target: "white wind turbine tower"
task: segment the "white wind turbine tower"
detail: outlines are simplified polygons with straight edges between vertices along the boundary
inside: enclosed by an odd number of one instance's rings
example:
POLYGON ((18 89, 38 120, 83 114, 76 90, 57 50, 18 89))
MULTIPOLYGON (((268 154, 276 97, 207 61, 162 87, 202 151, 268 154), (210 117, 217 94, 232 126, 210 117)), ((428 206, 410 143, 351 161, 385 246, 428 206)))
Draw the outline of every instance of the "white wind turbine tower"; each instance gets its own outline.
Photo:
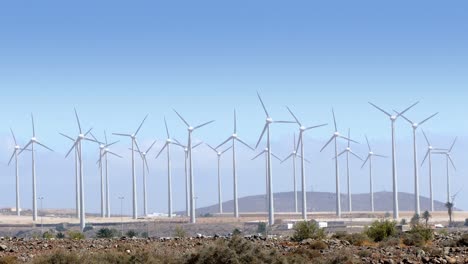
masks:
POLYGON ((173 215, 172 210, 172 186, 171 165, 170 146, 171 144, 180 145, 175 140, 171 139, 167 124, 166 118, 164 118, 165 126, 166 130, 167 138, 165 143, 157 155, 156 158, 157 159, 163 151, 165 148, 167 151, 167 163, 168 183, 168 218, 172 218, 173 215))
POLYGON ((147 150, 142 152, 135 150, 133 151, 137 151, 139 153, 142 160, 142 164, 143 182, 143 210, 144 216, 148 216, 147 203, 147 172, 149 175, 149 168, 146 157, 149 152, 152 148, 156 142, 156 140, 153 141, 153 142, 147 150))
POLYGON ((35 134, 35 128, 33 115, 31 114, 32 125, 33 135, 31 139, 26 145, 18 154, 19 155, 31 145, 32 161, 32 193, 33 193, 32 197, 33 213, 32 212, 33 217, 33 221, 37 221, 37 206, 36 201, 37 203, 36 190, 36 182, 35 161, 35 156, 34 145, 36 144, 51 151, 53 151, 53 150, 38 141, 35 134))
MULTIPOLYGON (((268 148, 265 148, 265 149, 252 158, 251 160, 255 160, 256 159, 263 154, 265 154, 265 170, 266 176, 265 174, 266 184, 266 191, 265 198, 267 199, 269 195, 269 184, 268 169, 269 165, 268 160, 268 152, 269 154, 268 148)), ((270 152, 271 156, 281 162, 281 159, 277 156, 274 153, 270 152)), ((268 203, 266 200, 266 209, 268 212, 268 203)))
MULTIPOLYGON (((75 211, 76 209, 76 218, 80 218, 80 200, 79 179, 80 181, 79 174, 79 169, 78 152, 78 148, 75 148, 74 158, 75 162, 75 192, 76 206, 75 211)), ((73 142, 76 140, 71 137, 62 133, 58 133, 61 135, 69 139, 73 142)))
MULTIPOLYGON (((188 166, 188 147, 183 145, 178 141, 176 139, 172 139, 175 140, 173 141, 177 143, 176 146, 179 146, 183 148, 185 155, 184 169, 185 177, 185 182, 186 200, 186 216, 190 216, 190 194, 189 185, 188 166)), ((203 142, 196 143, 198 144, 192 146, 192 149, 194 149, 202 144, 203 142)))
POLYGON ((222 155, 230 149, 233 147, 229 147, 223 151, 219 151, 212 147, 211 145, 207 144, 206 143, 207 146, 215 152, 216 152, 217 156, 217 167, 218 185, 218 195, 219 213, 221 214, 223 213, 222 198, 221 183, 222 185, 221 178, 220 167, 220 163, 222 155))
POLYGON ((455 138, 450 148, 446 151, 442 151, 432 152, 435 154, 441 154, 445 155, 446 159, 446 171, 447 191, 447 202, 450 202, 451 194, 450 178, 449 169, 449 162, 456 171, 456 168, 451 156, 451 153, 455 144, 457 140, 457 138, 455 138))
POLYGON ((291 121, 273 121, 268 112, 261 98, 259 93, 257 91, 257 95, 261 103, 263 109, 266 115, 266 119, 264 127, 257 143, 255 148, 257 148, 263 137, 266 131, 267 137, 267 161, 268 167, 267 165, 268 191, 268 206, 269 210, 268 211, 269 215, 268 220, 271 227, 274 223, 274 205, 272 177, 271 155, 270 132, 270 125, 273 123, 296 123, 291 121))
POLYGON ((15 144, 13 153, 8 163, 9 166, 14 157, 15 161, 15 165, 16 185, 16 212, 17 216, 21 216, 20 210, 21 212, 20 203, 20 197, 19 178, 19 167, 18 160, 19 152, 23 150, 18 144, 16 140, 16 138, 12 129, 10 128, 11 133, 15 144))
POLYGON ((108 154, 110 154, 119 158, 123 157, 113 152, 108 148, 111 144, 108 144, 106 132, 104 132, 105 139, 105 143, 107 147, 104 148, 100 157, 100 161, 99 161, 102 167, 102 159, 104 156, 105 166, 105 170, 106 194, 106 215, 109 219, 111 215, 110 202, 109 180, 108 172, 109 170, 108 161, 108 154))
MULTIPOLYGON (((348 202, 348 211, 351 212, 352 212, 352 201, 351 186, 351 182, 349 164, 349 154, 350 154, 362 161, 363 161, 362 158, 353 152, 350 146, 351 141, 348 141, 348 143, 347 148, 336 156, 335 155, 335 159, 346 153, 346 162, 347 182, 348 202)), ((350 138, 350 129, 348 129, 348 138, 350 138)))
MULTIPOLYGON (((338 151, 337 138, 341 138, 350 141, 357 143, 359 143, 349 138, 342 136, 338 131, 334 111, 332 108, 332 112, 333 118, 335 131, 328 142, 322 147, 321 152, 333 141, 334 141, 334 147, 335 155, 333 156, 337 157, 338 155, 338 151)), ((335 168, 336 190, 336 213, 338 217, 341 217, 341 197, 340 184, 339 173, 338 160, 339 159, 335 158, 335 168)))
POLYGON ((434 205, 433 192, 432 173, 432 155, 434 150, 439 151, 446 151, 446 149, 434 149, 430 142, 423 129, 422 131, 424 136, 427 144, 427 151, 421 165, 422 166, 426 160, 427 159, 428 160, 429 172, 429 177, 430 197, 430 207, 431 212, 434 212, 434 205))
POLYGON ((393 115, 384 110, 376 105, 370 102, 368 103, 389 117, 391 122, 392 147, 392 168, 393 190, 393 216, 394 220, 399 218, 398 199, 398 192, 396 164, 396 152, 395 131, 395 123, 398 118, 401 114, 403 114, 412 108, 420 102, 417 102, 410 106, 400 113, 400 115, 393 115))
POLYGON ((374 194, 373 187, 372 162, 372 158, 373 156, 385 158, 387 157, 379 154, 375 154, 372 150, 369 142, 367 136, 365 136, 369 151, 366 159, 361 167, 361 170, 369 160, 369 168, 370 188, 370 199, 371 211, 374 212, 374 194))
MULTIPOLYGON (((304 148, 303 135, 305 132, 315 128, 326 126, 328 124, 324 124, 308 127, 303 126, 301 123, 291 110, 287 107, 288 110, 293 117, 296 121, 296 122, 299 126, 299 134, 298 143, 295 152, 296 154, 300 145, 301 151, 300 149, 301 153, 300 155, 301 159, 301 172, 302 194, 302 218, 307 221, 307 206, 306 201, 307 203, 306 194, 307 196, 306 184, 305 167, 304 148)), ((297 207, 297 200, 296 202, 296 209, 297 207)))
POLYGON ((190 208, 191 214, 190 212, 191 223, 196 223, 195 206, 194 202, 195 204, 194 182, 192 160, 193 162, 192 155, 192 133, 196 130, 213 122, 215 120, 209 121, 194 127, 190 125, 189 124, 175 109, 174 111, 177 115, 187 127, 188 133, 188 141, 187 145, 188 153, 189 173, 190 193, 190 208))
POLYGON ((233 134, 229 137, 223 142, 216 147, 217 150, 219 148, 223 145, 229 142, 230 141, 232 141, 232 145, 233 171, 233 193, 234 199, 233 197, 234 205, 234 217, 239 218, 238 200, 237 187, 237 181, 236 160, 236 152, 235 154, 236 146, 236 141, 238 141, 242 144, 249 148, 249 149, 254 150, 254 149, 247 144, 238 137, 237 132, 237 127, 236 112, 234 109, 234 127, 233 134))
POLYGON ((135 146, 139 153, 140 151, 136 138, 136 136, 140 130, 148 115, 146 115, 135 132, 135 133, 131 134, 115 133, 112 134, 115 135, 129 137, 131 140, 131 148, 132 170, 132 200, 133 208, 132 206, 133 212, 133 219, 137 219, 138 215, 137 210, 137 194, 135 166, 135 157, 134 159, 135 148, 135 146))
POLYGON ((90 129, 83 135, 80 122, 76 109, 74 111, 79 130, 79 134, 74 142, 74 143, 70 149, 67 153, 65 157, 69 157, 68 156, 72 150, 75 150, 78 157, 79 171, 79 206, 80 230, 82 231, 85 227, 85 220, 84 197, 84 182, 82 154, 82 142, 83 140, 95 142, 100 143, 93 139, 87 138, 87 134, 92 130, 90 129))
POLYGON ((419 176, 418 169, 417 152, 417 148, 416 131, 418 127, 426 122, 438 114, 439 113, 436 113, 428 117, 422 121, 418 123, 412 121, 403 115, 395 111, 398 114, 406 120, 412 126, 413 136, 413 149, 414 169, 414 173, 415 203, 415 214, 421 215, 420 212, 420 206, 419 185, 419 176))
POLYGON ((120 141, 116 141, 109 144, 107 142, 107 137, 105 134, 105 143, 100 143, 97 139, 93 134, 94 133, 90 133, 93 138, 96 142, 99 142, 99 158, 97 162, 99 167, 100 172, 101 188, 101 218, 107 217, 106 216, 106 212, 107 208, 106 203, 106 191, 107 187, 106 180, 104 176, 102 158, 104 152, 108 147, 113 145, 119 142, 120 141))

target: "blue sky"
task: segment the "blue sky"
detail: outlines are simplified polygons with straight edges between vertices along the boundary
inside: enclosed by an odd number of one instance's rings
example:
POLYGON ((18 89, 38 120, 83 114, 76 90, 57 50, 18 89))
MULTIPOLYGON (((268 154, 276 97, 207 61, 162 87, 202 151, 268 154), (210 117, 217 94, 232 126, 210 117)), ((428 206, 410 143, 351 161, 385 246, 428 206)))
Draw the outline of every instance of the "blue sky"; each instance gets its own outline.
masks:
MULTIPOLYGON (((213 119, 217 122, 195 134, 198 139, 214 144, 219 143, 231 133, 233 108, 238 110, 240 136, 251 144, 255 143, 263 126, 264 116, 256 96, 256 90, 261 93, 274 119, 290 119, 284 107, 288 104, 306 124, 332 123, 330 109, 335 107, 340 130, 352 129, 352 135, 363 143, 363 134, 368 134, 378 151, 389 155, 389 120, 366 103, 371 100, 389 110, 402 109, 416 100, 422 101, 408 116, 417 120, 439 111, 439 116, 424 125, 436 145, 448 145, 457 134, 461 138, 453 154, 458 170, 453 172, 453 186, 464 186, 468 169, 464 164, 463 147, 467 146, 468 125, 464 120, 467 114, 468 54, 468 4, 464 1, 398 1, 386 2, 364 1, 196 1, 141 1, 137 3, 120 1, 82 1, 75 3, 57 1, 0 3, 0 88, 2 92, 0 110, 2 149, 0 155, 6 164, 12 147, 9 127, 13 128, 24 143, 31 135, 29 113, 36 114, 38 138, 55 149, 55 153, 39 152, 39 192, 51 198, 46 202, 52 207, 73 207, 72 160, 62 160, 69 144, 57 132, 77 133, 72 110, 76 107, 82 119, 83 126, 93 127, 96 133, 131 132, 146 114, 151 114, 140 135, 142 144, 164 138, 163 116, 166 116, 175 137, 182 140, 186 136, 184 128, 171 109, 175 108, 194 124, 213 119)), ((318 152, 332 130, 328 127, 309 133, 307 155, 318 164, 309 168, 308 180, 317 190, 334 191, 333 167, 327 152, 318 152)), ((398 123, 400 190, 412 191, 411 170, 411 129, 403 120, 398 123)), ((200 194, 199 205, 207 205, 216 202, 214 160, 207 149, 200 149, 198 160, 200 179, 196 182, 202 186, 213 184, 213 191, 200 194)), ((250 175, 263 168, 263 164, 248 161, 254 154, 240 148, 240 195, 262 193, 257 187, 263 182, 259 175, 253 183, 248 181, 250 175)), ((164 160, 153 161, 150 184, 155 185, 150 206, 152 211, 164 211, 166 205, 164 160)), ((112 186, 116 193, 130 197, 129 180, 129 160, 115 161, 115 179, 112 186)), ((12 206, 14 202, 13 168, 1 163, 2 182, 0 206, 12 206)), ((278 155, 286 155, 295 126, 277 126, 272 132, 278 155)), ((89 145, 87 149, 88 199, 93 200, 98 183, 94 162, 97 156, 95 146, 89 145)), ((29 206, 29 157, 24 157, 22 165, 22 187, 25 206, 29 206)), ((377 189, 391 190, 389 161, 383 161, 376 169, 382 171, 377 189)), ((277 165, 279 192, 293 189, 286 177, 290 171, 288 165, 277 165)), ((366 173, 356 165, 354 191, 363 192, 366 173)), ((229 163, 225 162, 225 199, 230 198, 229 163)), ((175 209, 182 209, 184 200, 181 192, 175 199, 175 209)), ((443 166, 436 163, 440 184, 444 183, 443 166)), ((468 197, 460 195, 458 202, 461 207, 468 208, 468 197)), ((129 143, 124 140, 115 148, 124 154, 129 143)), ((422 195, 426 194, 427 177, 421 179, 422 195)), ((182 182, 175 178, 174 187, 176 193, 181 190, 182 182)), ((354 148, 365 156, 365 145, 359 145, 354 148)), ((424 151, 424 140, 419 133, 420 152, 424 151)), ((98 211, 98 205, 90 203, 90 211, 98 211)), ((436 197, 444 200, 444 193, 441 189, 436 197)), ((422 168, 421 175, 428 174, 422 168)))

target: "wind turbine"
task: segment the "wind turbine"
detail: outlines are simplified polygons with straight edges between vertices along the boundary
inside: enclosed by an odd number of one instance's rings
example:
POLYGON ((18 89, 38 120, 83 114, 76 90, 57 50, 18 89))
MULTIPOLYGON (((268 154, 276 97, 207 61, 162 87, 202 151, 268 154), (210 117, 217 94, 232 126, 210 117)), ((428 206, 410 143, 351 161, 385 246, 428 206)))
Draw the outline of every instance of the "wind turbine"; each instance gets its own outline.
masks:
POLYGON ((166 130, 167 138, 165 143, 157 155, 156 158, 157 159, 163 151, 165 148, 167 151, 167 162, 168 182, 168 218, 172 218, 173 213, 172 212, 172 185, 171 168, 170 144, 174 144, 178 145, 179 144, 172 139, 171 139, 167 124, 166 118, 164 118, 164 121, 166 130))
POLYGON ((87 135, 92 130, 90 129, 85 133, 83 135, 80 122, 76 109, 74 109, 75 115, 79 130, 79 134, 74 142, 74 143, 66 155, 65 158, 70 154, 72 150, 75 150, 78 157, 79 169, 79 206, 80 230, 83 230, 85 227, 85 219, 84 198, 84 182, 82 154, 82 140, 89 141, 100 143, 92 139, 88 138, 87 135))
MULTIPOLYGON (((351 141, 348 141, 348 143, 347 148, 336 156, 335 155, 335 159, 346 153, 346 162, 347 182, 348 202, 348 208, 349 212, 352 212, 352 203, 351 184, 350 174, 349 163, 349 154, 350 154, 362 161, 363 161, 362 158, 353 152, 350 146, 351 141)), ((348 138, 350 138, 350 129, 348 129, 348 138)))
MULTIPOLYGON (((79 184, 80 186, 79 180, 80 182, 79 173, 79 169, 78 152, 78 148, 75 148, 74 158, 75 162, 75 189, 76 209, 76 218, 80 218, 80 193, 79 184)), ((69 136, 62 133, 58 133, 61 135, 69 139, 73 142, 75 141, 75 139, 69 136)))
POLYGON ((191 214, 190 212, 191 223, 196 223, 195 209, 196 209, 194 204, 195 202, 194 183, 192 157, 192 133, 196 130, 213 122, 214 122, 214 120, 206 122, 197 126, 193 127, 174 109, 174 111, 181 120, 187 127, 188 133, 188 141, 187 145, 188 151, 189 173, 190 191, 190 206, 191 214))
POLYGON ((104 148, 100 157, 100 161, 99 161, 102 167, 102 158, 104 157, 105 164, 105 168, 106 194, 106 215, 109 219, 111 215, 110 202, 109 180, 108 173, 109 169, 108 164, 108 154, 110 154, 119 158, 123 157, 113 152, 108 148, 111 144, 108 144, 106 132, 104 130, 105 142, 105 143, 107 147, 104 148))
MULTIPOLYGON (((183 148, 185 154, 184 165, 185 180, 186 200, 186 216, 190 217, 190 194, 189 185, 188 166, 188 147, 183 145, 178 141, 176 139, 172 139, 178 144, 175 145, 183 148)), ((200 142, 192 146, 192 149, 194 149, 202 144, 204 142, 200 142)))
POLYGON ((261 98, 259 93, 257 91, 257 95, 259 99, 263 109, 266 115, 265 125, 260 136, 258 141, 255 148, 257 148, 263 137, 266 131, 267 137, 267 164, 268 164, 267 168, 268 188, 268 206, 269 210, 268 211, 269 215, 268 220, 271 227, 274 223, 274 205, 272 177, 271 155, 270 132, 270 125, 273 123, 296 123, 291 121, 273 121, 268 112, 261 98))
POLYGON ((236 152, 235 154, 236 146, 236 141, 237 141, 241 143, 247 147, 252 150, 255 150, 251 147, 241 139, 238 137, 237 132, 237 127, 236 112, 234 109, 234 127, 233 134, 229 137, 223 142, 216 147, 216 149, 220 148, 223 145, 229 142, 230 141, 232 141, 233 169, 233 191, 234 199, 233 197, 234 203, 234 216, 235 218, 239 218, 238 200, 237 185, 237 181, 236 162, 236 152))
MULTIPOLYGON (((268 153, 270 153, 270 155, 276 159, 281 162, 281 159, 273 153, 268 151, 268 148, 265 148, 265 149, 252 158, 251 160, 255 160, 256 159, 263 154, 265 154, 265 166, 266 178, 265 176, 266 182, 266 193, 265 198, 267 199, 269 196, 269 185, 268 168, 269 166, 268 153)), ((267 208, 266 208, 267 210, 269 209, 267 208)), ((266 204, 267 205, 267 201, 266 204)), ((265 206, 267 207, 269 206, 265 206)))
POLYGON ((393 115, 374 104, 370 102, 368 103, 389 117, 391 122, 392 147, 392 168, 393 190, 393 215, 394 219, 398 219, 399 217, 398 200, 398 193, 396 163, 396 152, 395 131, 395 123, 398 118, 401 114, 403 114, 412 108, 420 102, 418 102, 414 103, 399 114, 397 115, 393 114, 393 115))
POLYGON ((135 157, 134 159, 135 148, 135 146, 139 153, 140 151, 136 138, 137 135, 146 119, 147 119, 148 115, 146 115, 135 132, 133 134, 113 133, 113 135, 116 135, 125 137, 129 137, 131 140, 131 148, 132 170, 132 189, 133 215, 133 219, 137 219, 138 215, 137 210, 137 192, 136 183, 135 162, 135 157))
POLYGON ((53 150, 38 141, 35 134, 35 128, 33 115, 31 113, 32 127, 33 135, 31 139, 26 145, 18 154, 19 155, 20 154, 31 145, 32 161, 32 190, 33 196, 32 194, 33 214, 33 221, 37 221, 37 206, 36 201, 37 203, 36 190, 36 182, 35 161, 35 156, 34 145, 36 144, 42 147, 51 151, 53 151, 53 150))
MULTIPOLYGON (((298 143, 296 148, 294 152, 295 153, 297 153, 300 145, 301 151, 301 155, 300 153, 301 161, 301 172, 302 194, 302 218, 307 221, 307 208, 306 201, 307 203, 306 194, 307 196, 306 183, 304 157, 304 150, 303 135, 305 132, 315 128, 319 128, 320 127, 325 126, 328 124, 324 124, 308 127, 303 126, 299 120, 290 109, 291 108, 287 107, 288 111, 292 115, 299 127, 299 134, 298 143)), ((297 210, 297 200, 295 201, 296 207, 296 212, 297 210)), ((294 167, 295 165, 295 154, 294 155, 294 167)), ((296 192, 295 195, 296 197, 296 192)))
POLYGON ((156 140, 153 141, 153 142, 147 150, 142 152, 135 150, 133 151, 137 151, 139 153, 142 160, 142 164, 143 182, 143 206, 144 216, 148 216, 147 205, 147 172, 149 175, 149 168, 146 157, 149 152, 152 148, 156 142, 156 140), (146 171, 145 169, 146 167, 146 171))
POLYGON ((19 179, 19 173, 18 156, 20 151, 23 150, 18 144, 16 140, 16 138, 12 129, 10 128, 11 133, 15 144, 13 153, 8 163, 9 166, 14 157, 15 161, 15 165, 16 183, 16 212, 17 216, 21 216, 20 209, 20 198, 19 179))
POLYGON ((371 211, 374 212, 374 198, 373 185, 372 166, 372 158, 373 156, 385 158, 387 157, 379 154, 375 154, 372 150, 368 140, 367 136, 365 136, 369 151, 366 159, 361 167, 361 170, 369 160, 369 168, 370 188, 370 197, 371 211))
POLYGON ((450 202, 450 195, 451 191, 449 169, 449 162, 456 171, 456 168, 451 156, 451 153, 455 144, 457 140, 457 138, 455 138, 450 148, 446 151, 442 151, 432 152, 435 154, 441 154, 445 155, 446 159, 446 166, 447 184, 447 202, 450 202))
POLYGON ((423 129, 422 131, 427 144, 427 151, 421 165, 422 166, 426 160, 427 159, 428 160, 429 172, 429 178, 430 196, 430 200, 431 212, 434 212, 434 204, 433 193, 432 174, 432 155, 434 150, 439 151, 446 151, 446 149, 434 149, 430 142, 423 129))
POLYGON ((230 149, 233 147, 229 147, 223 151, 219 151, 208 144, 206 144, 207 146, 215 152, 216 152, 217 156, 217 164, 218 182, 218 197, 219 209, 219 213, 222 214, 223 212, 222 199, 221 184, 220 165, 221 156, 230 149))
POLYGON ((93 138, 96 142, 99 142, 99 158, 97 162, 99 166, 100 171, 101 187, 101 218, 104 218, 106 215, 106 208, 107 210, 106 203, 106 186, 107 188, 106 180, 104 177, 102 159, 103 154, 106 148, 119 142, 120 141, 116 141, 109 144, 107 142, 107 137, 105 134, 105 143, 100 143, 97 138, 92 134, 94 133, 90 133, 93 138))
POLYGON ((413 149, 414 169, 414 173, 415 203, 415 214, 420 215, 420 207, 419 186, 419 175, 418 170, 417 151, 416 131, 418 127, 426 122, 438 114, 439 113, 436 113, 428 117, 422 121, 418 123, 412 121, 402 114, 399 114, 399 113, 395 111, 398 114, 406 120, 412 126, 413 134, 413 149))
MULTIPOLYGON (((343 136, 338 132, 335 115, 334 111, 332 108, 332 112, 333 118, 335 131, 327 143, 322 147, 321 152, 333 141, 334 141, 334 145, 335 155, 333 156, 337 157, 338 153, 337 138, 341 138, 347 140, 348 140, 348 144, 351 141, 357 143, 359 143, 349 138, 343 136)), ((336 189, 336 213, 338 217, 341 217, 341 197, 340 184, 339 173, 338 160, 339 159, 335 158, 335 167, 336 189)))

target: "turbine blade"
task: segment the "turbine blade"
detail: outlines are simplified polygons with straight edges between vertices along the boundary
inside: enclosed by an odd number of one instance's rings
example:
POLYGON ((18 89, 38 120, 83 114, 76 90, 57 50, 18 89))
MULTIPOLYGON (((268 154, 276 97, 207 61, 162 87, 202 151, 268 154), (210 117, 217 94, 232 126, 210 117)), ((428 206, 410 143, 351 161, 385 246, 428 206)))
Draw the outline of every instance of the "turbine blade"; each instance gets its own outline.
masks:
POLYGON ((181 145, 182 145, 177 139, 173 138, 172 140, 181 145))
POLYGON ((351 154, 360 160, 362 161, 364 160, 352 151, 350 151, 351 154))
POLYGON ((385 114, 390 117, 392 116, 391 114, 381 108, 374 104, 370 102, 368 102, 368 103, 385 114))
POLYGON ((66 153, 65 158, 69 157, 68 156, 74 148, 75 148, 79 141, 79 140, 80 139, 76 140, 68 152, 66 153))
POLYGON ((300 131, 298 140, 297 145, 295 149, 296 152, 298 152, 298 150, 303 138, 303 131, 300 131))
POLYGON ((141 151, 137 142, 136 138, 133 138, 134 142, 135 145, 139 153, 140 152, 141 154, 141 151))
POLYGON ((418 124, 421 125, 434 117, 438 114, 438 112, 434 114, 425 119, 418 124))
MULTIPOLYGON (((351 138, 350 133, 350 128, 348 128, 348 138, 351 138)), ((350 141, 348 139, 348 145, 347 145, 349 149, 350 145, 350 141)))
POLYGON ((229 137, 224 141, 216 147, 214 149, 217 153, 217 149, 230 141, 233 137, 231 136, 229 137))
POLYGON ((84 135, 86 136, 90 133, 93 128, 90 128, 84 135))
POLYGON ((113 152, 109 151, 105 152, 112 155, 113 155, 117 157, 121 158, 123 157, 113 152))
MULTIPOLYGON (((194 149, 204 143, 202 142, 200 142, 192 146, 192 149, 194 149)), ((181 146, 185 148, 185 147, 181 145, 181 146)))
POLYGON ((159 154, 157 154, 155 159, 157 159, 166 147, 167 147, 168 143, 166 142, 162 148, 158 153, 159 154))
POLYGON ((365 137, 367 144, 369 152, 373 151, 371 149, 371 148, 367 135, 365 135, 365 137))
POLYGON ((99 141, 97 139, 92 132, 88 133, 90 134, 92 138, 96 141, 99 141))
POLYGON ((107 134, 105 130, 104 130, 105 144, 108 145, 108 143, 107 134))
POLYGON ((267 117, 269 117, 269 114, 264 104, 262 99, 261 98, 260 94, 257 92, 257 95, 260 101, 264 111, 267 117))
POLYGON ((266 152, 264 151, 261 152, 251 159, 252 160, 254 160, 260 156, 264 153, 266 152))
POLYGON ((210 121, 209 121, 200 125, 199 125, 195 127, 194 126, 194 130, 198 129, 209 124, 214 122, 216 120, 212 120, 210 121))
POLYGON ((219 152, 213 147, 207 143, 205 143, 208 147, 217 153, 219 152))
POLYGON ((339 137, 349 141, 353 142, 357 144, 361 144, 360 143, 356 141, 349 138, 343 136, 339 136, 339 137))
POLYGON ((398 115, 402 115, 408 111, 420 102, 418 101, 416 102, 407 108, 398 115))
POLYGON ((335 140, 335 136, 333 135, 322 148, 320 151, 321 153, 333 140, 334 138, 335 140))
POLYGON ((450 155, 448 155, 448 160, 449 158, 450 162, 455 170, 457 170, 453 160, 452 159, 450 155))
POLYGON ((8 165, 9 166, 17 151, 17 149, 15 149, 12 154, 9 160, 8 165))
POLYGON ((427 136, 426 135, 423 129, 422 128, 422 132, 426 141, 427 145, 430 146, 430 143, 427 136))
POLYGON ((283 163, 293 156, 295 154, 291 154, 287 156, 287 157, 280 161, 282 162, 279 163, 283 163))
POLYGON ((262 132, 257 143, 255 148, 257 148, 261 141, 265 132, 267 129, 268 123, 266 123, 263 130, 262 131, 262 132))
POLYGON ((457 140, 457 137, 456 137, 453 142, 451 146, 452 147, 450 147, 448 152, 451 152, 457 140))
POLYGON ((119 142, 121 141, 115 141, 109 144, 107 144, 107 140, 106 139, 106 143, 105 147, 109 147, 119 142))
POLYGON ((407 118, 407 117, 395 110, 394 111, 396 114, 397 112, 397 116, 401 116, 403 118, 411 125, 413 125, 413 122, 407 118))
POLYGON ((361 167, 361 170, 363 168, 369 159, 371 155, 369 154, 363 163, 361 167))
POLYGON ((275 158, 279 161, 281 162, 281 159, 273 153, 271 153, 271 156, 275 158))
POLYGON ((16 138, 12 129, 10 128, 11 133, 14 140, 15 146, 18 145, 17 142, 16 138))
POLYGON ((334 124, 335 132, 338 131, 337 126, 336 119, 333 107, 332 110, 333 120, 334 124))
POLYGON ((223 154, 232 148, 232 146, 229 147, 220 153, 223 154))
POLYGON ((148 116, 148 113, 144 118, 140 124, 138 128, 134 134, 136 136, 140 130, 141 128, 148 116))
POLYGON ((303 126, 302 125, 298 119, 290 109, 290 108, 286 106, 287 109, 292 116, 296 121, 296 122, 299 126, 303 126))
POLYGON ((191 127, 190 126, 186 120, 174 109, 173 110, 178 116, 186 125, 187 127, 191 127))
POLYGON ((61 135, 71 140, 71 141, 75 141, 76 140, 71 137, 62 133, 58 133, 61 135))
POLYGON ((77 122, 79 130, 80 135, 82 132, 82 130, 79 118, 75 107, 74 109, 75 115, 77 122))
POLYGON ((50 151, 54 152, 52 149, 43 144, 38 141, 35 142, 35 143, 43 147, 44 148, 48 149, 50 151))
POLYGON ((421 161, 421 166, 424 166, 422 165, 426 162, 425 161, 429 155, 431 150, 429 149, 428 149, 424 157, 422 163, 421 161))
POLYGON ((166 119, 164 116, 164 121, 165 125, 166 133, 168 140, 170 137, 170 135, 166 119))
POLYGON ((244 145, 248 148, 252 150, 255 150, 253 148, 246 143, 241 139, 239 137, 235 139, 244 145))
POLYGON ((374 156, 375 156, 383 158, 388 158, 388 156, 378 154, 374 154, 374 156))
POLYGON ((329 125, 325 123, 325 124, 318 125, 309 127, 305 129, 306 131, 309 130, 325 126, 329 125))
POLYGON ((35 131, 34 118, 32 112, 31 114, 32 127, 33 133, 33 137, 35 137, 35 131))
POLYGON ((148 173, 150 172, 148 164, 146 157, 144 157, 143 160, 144 163, 148 173))
POLYGON ((155 144, 156 142, 156 140, 154 140, 152 144, 150 146, 146 151, 146 154, 148 154, 148 153, 152 148, 155 144))
POLYGON ((22 148, 18 154, 19 155, 26 149, 27 149, 28 146, 32 144, 32 141, 29 141, 23 149, 22 148))
POLYGON ((346 150, 345 150, 341 152, 334 158, 340 157, 342 155, 348 151, 346 150))
POLYGON ((273 123, 297 123, 294 121, 273 121, 273 123))
POLYGON ((130 134, 116 133, 112 133, 113 135, 122 136, 131 137, 131 135, 130 134))

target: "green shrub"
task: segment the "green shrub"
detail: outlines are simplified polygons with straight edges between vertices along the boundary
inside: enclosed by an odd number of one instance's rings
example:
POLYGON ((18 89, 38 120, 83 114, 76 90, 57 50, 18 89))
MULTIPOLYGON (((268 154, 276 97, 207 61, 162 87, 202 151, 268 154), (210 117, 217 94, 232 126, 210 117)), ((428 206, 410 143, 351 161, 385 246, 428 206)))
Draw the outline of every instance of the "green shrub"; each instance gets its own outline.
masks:
POLYGON ((348 234, 346 231, 339 231, 335 232, 332 236, 332 238, 342 240, 344 240, 348 234))
POLYGON ((407 223, 407 221, 404 217, 402 220, 401 218, 400 225, 406 225, 407 223))
POLYGON ((420 233, 405 233, 403 236, 403 243, 408 246, 415 246, 420 247, 424 245, 426 243, 420 233))
POLYGON ((266 234, 267 226, 265 222, 259 222, 257 226, 257 233, 259 233, 263 235, 265 235, 266 234))
POLYGON ((365 242, 368 241, 368 237, 365 234, 361 233, 353 233, 353 234, 346 235, 344 239, 350 243, 351 244, 355 246, 360 246, 364 245, 365 242))
POLYGON ((149 237, 148 232, 142 232, 141 235, 142 238, 148 238, 149 237))
POLYGON ((294 233, 292 239, 294 241, 300 242, 301 241, 305 239, 311 238, 314 239, 321 239, 325 237, 325 233, 323 229, 319 228, 318 224, 314 221, 303 221, 296 223, 294 227, 294 233))
POLYGON ((323 250, 328 248, 328 245, 322 241, 321 240, 318 240, 314 241, 309 245, 310 249, 319 250, 323 250))
POLYGON ((468 246, 468 234, 463 234, 459 240, 457 242, 458 245, 461 246, 466 246, 464 247, 468 246))
POLYGON ((51 263, 62 264, 81 264, 81 263, 77 254, 64 251, 65 250, 60 250, 56 251, 51 254, 45 254, 41 256, 35 257, 33 263, 36 264, 47 264, 51 263))
POLYGON ((235 236, 239 236, 243 233, 237 228, 236 228, 232 231, 232 235, 235 236))
POLYGON ((180 226, 176 226, 174 232, 173 236, 176 237, 181 238, 185 238, 187 236, 187 232, 180 226))
POLYGON ((388 220, 378 221, 379 220, 372 222, 371 226, 366 228, 365 233, 369 238, 376 242, 382 241, 383 240, 389 237, 393 237, 396 236, 397 232, 396 227, 396 223, 397 222, 388 220))
POLYGON ((56 238, 59 239, 64 239, 65 238, 65 234, 61 232, 59 232, 56 234, 56 238))
POLYGON ((394 247, 400 245, 400 238, 396 237, 387 237, 387 238, 379 242, 379 247, 385 248, 388 247, 394 247))
POLYGON ((102 228, 97 231, 96 236, 98 238, 112 238, 116 236, 117 236, 118 232, 117 230, 113 229, 106 228, 102 228))
POLYGON ((127 237, 133 238, 131 237, 137 237, 138 235, 139 234, 135 231, 133 230, 128 230, 125 235, 127 237))
POLYGON ((0 264, 14 264, 19 263, 16 257, 12 256, 2 256, 4 257, 0 257, 0 264))
POLYGON ((83 233, 74 231, 69 231, 68 234, 69 238, 75 240, 80 240, 85 239, 85 235, 83 233))
POLYGON ((42 238, 45 239, 49 240, 55 237, 54 236, 52 233, 51 233, 47 231, 42 234, 42 238))
POLYGON ((418 225, 420 222, 420 218, 419 214, 414 214, 410 221, 410 224, 413 225, 418 225))
POLYGON ((421 224, 415 224, 417 225, 413 225, 411 229, 408 233, 411 234, 418 234, 423 239, 424 243, 425 243, 432 240, 434 235, 432 229, 426 227, 421 224))

